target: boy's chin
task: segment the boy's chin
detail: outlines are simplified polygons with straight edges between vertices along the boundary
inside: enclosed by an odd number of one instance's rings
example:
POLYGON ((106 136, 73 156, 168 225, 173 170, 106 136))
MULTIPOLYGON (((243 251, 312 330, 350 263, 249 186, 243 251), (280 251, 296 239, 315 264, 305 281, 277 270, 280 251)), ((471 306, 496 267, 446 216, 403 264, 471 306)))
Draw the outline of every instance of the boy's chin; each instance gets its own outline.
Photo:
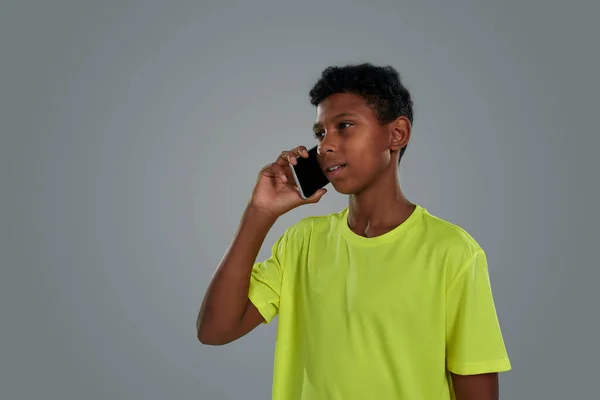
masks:
POLYGON ((353 188, 347 185, 337 184, 337 185, 332 183, 333 188, 339 193, 345 195, 351 195, 355 193, 356 192, 355 188, 353 188))

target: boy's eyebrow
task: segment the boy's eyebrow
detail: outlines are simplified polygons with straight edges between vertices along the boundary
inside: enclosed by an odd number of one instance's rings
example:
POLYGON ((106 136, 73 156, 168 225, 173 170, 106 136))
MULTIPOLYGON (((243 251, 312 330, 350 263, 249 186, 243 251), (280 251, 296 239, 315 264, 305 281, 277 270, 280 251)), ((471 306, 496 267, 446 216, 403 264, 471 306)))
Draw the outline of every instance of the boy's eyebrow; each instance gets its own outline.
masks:
MULTIPOLYGON (((330 119, 332 120, 330 121, 334 121, 341 118, 348 117, 359 117, 359 115, 355 113, 349 112, 345 112, 338 114, 330 119)), ((318 122, 316 122, 313 126, 313 130, 314 130, 322 126, 322 123, 318 122)))

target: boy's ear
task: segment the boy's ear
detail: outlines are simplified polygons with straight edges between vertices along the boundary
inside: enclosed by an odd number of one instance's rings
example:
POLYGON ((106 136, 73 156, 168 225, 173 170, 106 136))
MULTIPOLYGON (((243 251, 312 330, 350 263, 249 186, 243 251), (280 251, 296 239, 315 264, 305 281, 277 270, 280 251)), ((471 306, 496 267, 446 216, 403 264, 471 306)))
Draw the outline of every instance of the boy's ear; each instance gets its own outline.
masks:
POLYGON ((390 150, 397 151, 404 147, 408 144, 410 138, 411 130, 411 123, 405 116, 401 116, 390 123, 390 150))

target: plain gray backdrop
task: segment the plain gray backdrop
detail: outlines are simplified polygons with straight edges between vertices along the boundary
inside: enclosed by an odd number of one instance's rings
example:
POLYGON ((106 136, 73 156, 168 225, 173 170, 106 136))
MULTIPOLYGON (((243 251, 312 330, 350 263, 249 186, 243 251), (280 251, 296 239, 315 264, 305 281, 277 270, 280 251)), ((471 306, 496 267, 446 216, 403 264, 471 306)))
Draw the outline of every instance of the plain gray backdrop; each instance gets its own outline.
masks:
MULTIPOLYGON (((205 347, 196 340, 195 319, 203 294, 235 230, 260 168, 289 147, 312 144, 311 128, 315 115, 307 93, 325 66, 368 61, 396 66, 415 100, 415 121, 412 139, 401 167, 402 184, 409 198, 439 216, 467 229, 488 252, 496 305, 514 371, 501 375, 502 399, 598 399, 597 363, 599 356, 598 247, 600 243, 598 178, 599 50, 598 1, 516 1, 296 1, 19 1, 2 2, 0 9, 0 255, 0 397, 4 400, 57 399, 269 399, 276 321, 225 347, 205 347)), ((275 238, 303 216, 336 212, 347 204, 345 197, 331 190, 319 204, 297 209, 278 220, 259 256, 266 257, 275 238)))

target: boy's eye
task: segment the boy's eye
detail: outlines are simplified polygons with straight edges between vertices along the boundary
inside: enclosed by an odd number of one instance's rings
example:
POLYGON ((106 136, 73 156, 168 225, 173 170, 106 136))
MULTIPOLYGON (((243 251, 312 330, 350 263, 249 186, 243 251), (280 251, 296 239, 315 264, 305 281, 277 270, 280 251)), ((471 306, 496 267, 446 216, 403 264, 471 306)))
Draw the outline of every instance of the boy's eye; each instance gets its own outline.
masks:
MULTIPOLYGON (((343 130, 353 125, 350 123, 343 122, 338 125, 338 130, 343 130)), ((314 134, 315 138, 320 139, 322 139, 325 134, 325 132, 323 131, 314 131, 314 134)))

